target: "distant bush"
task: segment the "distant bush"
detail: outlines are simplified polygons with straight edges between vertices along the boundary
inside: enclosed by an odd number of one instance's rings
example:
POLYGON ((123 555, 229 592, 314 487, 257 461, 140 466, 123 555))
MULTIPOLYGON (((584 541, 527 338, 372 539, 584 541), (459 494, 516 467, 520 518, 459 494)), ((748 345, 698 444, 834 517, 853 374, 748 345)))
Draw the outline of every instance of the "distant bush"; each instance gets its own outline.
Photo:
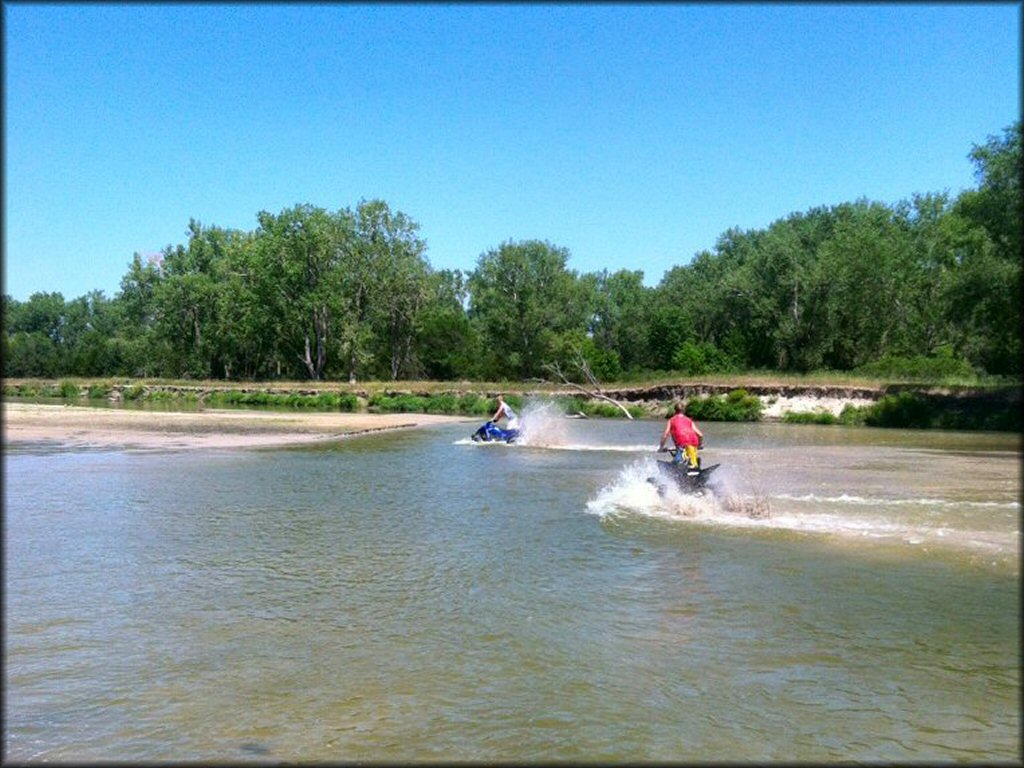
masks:
POLYGON ((751 395, 744 389, 738 389, 730 392, 725 396, 711 396, 688 400, 684 412, 693 419, 709 421, 759 421, 763 410, 763 403, 757 396, 751 395))
POLYGON ((62 380, 59 385, 59 396, 68 399, 78 399, 81 393, 78 385, 68 380, 62 380))
POLYGON ((5 397, 25 397, 32 398, 40 396, 60 396, 60 393, 55 388, 29 383, 23 383, 18 385, 4 384, 3 393, 5 397))
POLYGON ((88 393, 87 395, 89 399, 103 399, 108 398, 112 390, 112 386, 109 384, 93 384, 88 387, 88 393))
POLYGON ((799 412, 790 412, 783 413, 781 421, 785 423, 796 424, 818 424, 829 425, 839 423, 839 419, 834 414, 829 411, 799 412))
POLYGON ((878 379, 937 382, 951 380, 965 380, 972 381, 978 378, 978 373, 966 360, 954 357, 950 349, 944 346, 934 356, 888 356, 881 359, 861 366, 854 370, 854 374, 878 379))
POLYGON ((125 388, 122 393, 123 399, 127 401, 135 401, 143 398, 146 392, 145 387, 138 385, 132 385, 125 388))
POLYGON ((847 426, 862 425, 865 423, 868 410, 871 406, 860 407, 850 404, 846 404, 843 408, 838 419, 840 423, 847 426))
POLYGON ((206 396, 206 402, 211 405, 229 405, 251 407, 310 409, 326 411, 337 410, 351 412, 359 409, 359 401, 356 395, 349 393, 323 392, 315 394, 287 393, 274 393, 262 391, 246 392, 236 390, 213 391, 206 396))
POLYGON ((851 426, 863 424, 865 420, 867 408, 847 404, 838 416, 829 411, 799 412, 787 412, 783 414, 781 421, 785 423, 798 424, 810 424, 833 425, 837 424, 847 426, 851 426))
POLYGON ((440 414, 455 414, 459 409, 459 401, 454 395, 446 394, 442 394, 428 397, 426 403, 426 412, 440 414))
POLYGON ((869 426, 904 428, 927 428, 932 425, 935 416, 928 404, 921 397, 909 392, 885 395, 876 403, 866 408, 865 423, 869 426))
POLYGON ((727 354, 713 344, 705 342, 697 344, 687 341, 675 350, 672 359, 673 368, 682 373, 690 375, 699 375, 711 373, 726 373, 736 371, 739 365, 727 354))
POLYGON ((419 396, 405 394, 396 396, 392 396, 381 394, 373 394, 369 399, 368 406, 371 411, 380 412, 397 412, 401 413, 426 412, 426 399, 419 396))
POLYGON ((492 415, 495 408, 491 401, 476 394, 468 393, 459 397, 458 402, 458 412, 462 414, 471 415, 492 415))
POLYGON ((1024 421, 1018 402, 988 402, 975 400, 935 399, 909 392, 902 393, 886 395, 876 403, 863 409, 865 423, 870 426, 921 429, 929 428, 953 430, 982 430, 1022 432, 1024 421))

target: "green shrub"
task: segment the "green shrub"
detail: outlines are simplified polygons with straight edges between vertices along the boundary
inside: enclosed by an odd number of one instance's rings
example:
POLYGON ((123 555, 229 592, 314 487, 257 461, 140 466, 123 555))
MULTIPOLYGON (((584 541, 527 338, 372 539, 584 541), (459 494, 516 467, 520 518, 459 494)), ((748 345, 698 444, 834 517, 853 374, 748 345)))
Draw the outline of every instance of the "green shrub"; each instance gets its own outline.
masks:
POLYGON ((478 416, 483 415, 492 415, 494 410, 488 400, 472 393, 467 393, 458 398, 457 410, 461 414, 478 416))
POLYGON ((88 399, 104 399, 110 396, 112 389, 110 384, 96 384, 88 386, 88 399))
POLYGON ((24 383, 17 385, 5 384, 3 392, 4 397, 26 397, 31 398, 39 396, 47 391, 44 386, 42 390, 38 387, 29 383, 24 383))
POLYGON ((839 417, 839 422, 844 425, 849 426, 862 425, 865 423, 867 414, 870 406, 859 407, 851 404, 848 404, 843 407, 839 417))
POLYGON ((67 399, 78 399, 81 393, 78 385, 68 380, 63 380, 59 386, 60 397, 67 399))
POLYGON ((206 402, 211 405, 229 405, 251 407, 270 407, 304 409, 353 411, 358 409, 359 401, 355 395, 348 393, 322 392, 315 394, 287 393, 274 393, 262 391, 246 392, 237 390, 211 391, 206 397, 206 402))
POLYGON ((734 359, 713 344, 706 342, 696 344, 688 340, 678 347, 673 354, 672 361, 673 369, 689 375, 699 375, 711 373, 726 373, 736 370, 738 366, 734 359))
POLYGON ((132 385, 125 388, 122 393, 123 399, 127 401, 136 401, 143 397, 146 391, 144 387, 140 385, 132 385))
POLYGON ((216 391, 210 393, 206 399, 207 403, 211 405, 235 405, 242 404, 242 398, 248 393, 244 393, 237 391, 216 391))
POLYGON ((324 392, 317 395, 316 400, 316 406, 321 409, 326 410, 337 410, 339 407, 340 398, 337 393, 329 392, 324 392))
POLYGON ((864 424, 868 407, 860 407, 850 404, 846 404, 838 416, 828 411, 800 412, 788 412, 784 413, 781 420, 785 423, 800 424, 811 424, 855 426, 864 424))
POLYGON ((756 421, 760 420, 763 407, 761 400, 757 396, 751 395, 744 389, 738 389, 730 392, 725 396, 711 396, 688 400, 684 412, 694 420, 715 421, 756 421))
POLYGON ((426 412, 444 414, 453 414, 457 412, 459 407, 459 401, 454 395, 446 394, 430 396, 426 401, 426 412))
POLYGON ((785 423, 800 424, 818 424, 829 425, 838 423, 839 419, 833 414, 827 411, 817 411, 813 412, 788 412, 784 413, 781 420, 785 423))
POLYGON ((866 425, 880 427, 914 429, 928 429, 1021 431, 1021 413, 1015 404, 984 406, 952 402, 948 400, 935 400, 910 392, 901 392, 897 394, 887 394, 876 403, 859 410, 866 425))
POLYGON ((382 394, 375 394, 370 397, 369 404, 369 409, 379 412, 397 412, 401 413, 420 412, 426 412, 426 399, 418 396, 408 395, 389 396, 382 394))
POLYGON ((881 359, 861 366, 852 372, 857 375, 890 380, 927 381, 935 382, 951 380, 977 380, 977 372, 968 361, 954 357, 952 351, 947 347, 942 347, 932 356, 919 355, 915 356, 887 356, 881 359))
POLYGON ((876 403, 868 407, 865 416, 865 423, 870 426, 905 428, 926 428, 932 425, 933 415, 930 407, 921 397, 909 392, 902 393, 885 395, 876 403))

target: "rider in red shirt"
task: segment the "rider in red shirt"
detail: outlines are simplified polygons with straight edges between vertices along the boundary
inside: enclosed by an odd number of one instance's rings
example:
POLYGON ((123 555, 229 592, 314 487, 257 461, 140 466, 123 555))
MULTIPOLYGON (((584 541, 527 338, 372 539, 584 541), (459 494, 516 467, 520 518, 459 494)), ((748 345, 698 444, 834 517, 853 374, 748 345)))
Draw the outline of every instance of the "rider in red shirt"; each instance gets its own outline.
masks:
POLYGON ((662 435, 659 450, 663 450, 670 434, 673 439, 676 448, 675 452, 674 463, 681 463, 684 453, 689 461, 690 468, 699 468, 697 450, 703 441, 703 434, 694 422, 684 414, 682 406, 677 403, 674 408, 674 415, 670 418, 662 435))

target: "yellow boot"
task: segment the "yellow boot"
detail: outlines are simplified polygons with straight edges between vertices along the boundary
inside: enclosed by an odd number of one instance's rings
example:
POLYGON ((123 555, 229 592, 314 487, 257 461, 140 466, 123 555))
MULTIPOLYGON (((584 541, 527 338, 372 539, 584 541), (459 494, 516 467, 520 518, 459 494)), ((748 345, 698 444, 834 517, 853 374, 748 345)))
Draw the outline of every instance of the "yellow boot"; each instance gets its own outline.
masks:
POLYGON ((699 465, 696 446, 688 445, 683 449, 689 461, 691 469, 696 469, 699 465))

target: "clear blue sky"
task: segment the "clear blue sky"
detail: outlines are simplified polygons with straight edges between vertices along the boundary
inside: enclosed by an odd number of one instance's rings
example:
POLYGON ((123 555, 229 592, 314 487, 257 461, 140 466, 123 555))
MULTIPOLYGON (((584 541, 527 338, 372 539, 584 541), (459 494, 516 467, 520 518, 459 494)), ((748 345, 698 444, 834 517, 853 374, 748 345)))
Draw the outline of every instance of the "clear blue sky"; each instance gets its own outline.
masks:
POLYGON ((1020 5, 1016 4, 922 4, 378 5, 4 4, 4 292, 22 301, 36 291, 59 291, 69 300, 98 289, 113 297, 134 253, 150 254, 185 241, 188 221, 253 231, 257 213, 308 203, 335 211, 377 197, 419 222, 432 267, 473 270, 480 255, 507 240, 543 239, 570 250, 569 268, 579 271, 643 270, 648 286, 714 243, 728 227, 760 228, 793 212, 865 198, 891 204, 920 192, 958 192, 976 184, 967 152, 1020 117, 1020 5))

